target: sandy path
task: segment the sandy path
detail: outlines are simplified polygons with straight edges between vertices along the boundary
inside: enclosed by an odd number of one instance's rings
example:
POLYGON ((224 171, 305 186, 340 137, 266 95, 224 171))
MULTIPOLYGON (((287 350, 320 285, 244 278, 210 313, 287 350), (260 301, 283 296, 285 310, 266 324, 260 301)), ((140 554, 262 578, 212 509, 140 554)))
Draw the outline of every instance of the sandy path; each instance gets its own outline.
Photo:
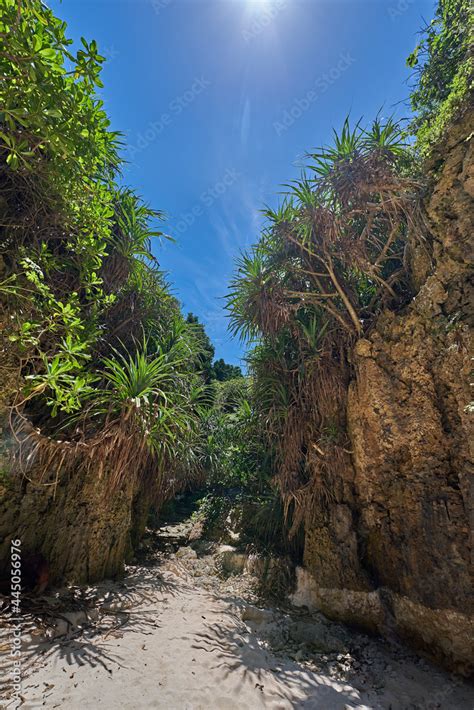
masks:
POLYGON ((104 637, 41 646, 45 657, 36 661, 23 692, 27 705, 71 709, 97 708, 110 709, 161 708, 191 710, 235 710, 245 708, 278 708, 313 707, 330 708, 359 707, 359 694, 353 688, 336 684, 305 670, 296 663, 289 661, 283 663, 260 645, 255 637, 240 620, 238 609, 226 600, 216 598, 208 591, 191 588, 171 573, 164 582, 165 590, 155 592, 156 604, 143 603, 133 614, 127 627, 104 637))
POLYGON ((474 707, 474 696, 468 687, 440 672, 405 661, 394 665, 383 690, 357 688, 358 683, 337 682, 329 673, 319 673, 285 655, 275 654, 265 646, 257 624, 249 625, 241 621, 242 601, 207 589, 189 576, 193 562, 172 560, 165 571, 161 568, 137 569, 121 586, 121 601, 117 608, 129 607, 126 616, 122 611, 125 622, 121 629, 109 632, 85 632, 75 640, 59 639, 55 642, 31 641, 29 649, 32 665, 23 685, 24 707, 63 708, 69 710, 99 709, 103 710, 157 708, 172 710, 235 710, 309 708, 324 710, 352 708, 389 709, 439 708, 469 710, 474 707))

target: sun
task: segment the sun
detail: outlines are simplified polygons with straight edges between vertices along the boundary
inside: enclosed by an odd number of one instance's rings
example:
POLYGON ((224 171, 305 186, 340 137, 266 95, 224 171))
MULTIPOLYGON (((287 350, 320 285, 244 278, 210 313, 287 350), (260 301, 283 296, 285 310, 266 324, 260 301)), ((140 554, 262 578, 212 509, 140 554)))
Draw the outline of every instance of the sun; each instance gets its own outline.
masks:
POLYGON ((247 4, 252 4, 256 6, 261 8, 262 10, 282 7, 283 5, 287 4, 288 0, 246 0, 247 4))
POLYGON ((243 0, 243 4, 245 8, 245 12, 247 16, 258 17, 271 16, 279 12, 288 2, 288 0, 243 0))

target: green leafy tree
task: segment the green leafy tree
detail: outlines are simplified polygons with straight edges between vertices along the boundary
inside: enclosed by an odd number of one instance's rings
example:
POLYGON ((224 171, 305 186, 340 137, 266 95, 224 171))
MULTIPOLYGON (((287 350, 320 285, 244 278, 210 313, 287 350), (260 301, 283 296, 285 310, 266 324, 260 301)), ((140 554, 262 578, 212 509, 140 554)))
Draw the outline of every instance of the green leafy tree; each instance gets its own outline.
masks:
POLYGON ((212 367, 213 373, 213 377, 217 380, 221 382, 232 380, 242 377, 242 372, 240 367, 226 363, 222 358, 215 361, 212 367))
POLYGON ((0 9, 0 106, 0 237, 2 345, 16 389, 3 398, 16 413, 10 421, 27 421, 40 431, 50 470, 56 460, 59 476, 65 459, 61 446, 77 453, 76 470, 92 466, 101 472, 107 469, 115 486, 126 476, 137 480, 146 472, 153 472, 149 479, 160 483, 161 495, 169 495, 189 477, 202 472, 202 415, 209 407, 209 395, 203 383, 202 370, 210 380, 214 350, 203 328, 192 315, 186 322, 153 254, 152 242, 165 237, 160 228, 162 213, 144 204, 134 191, 119 184, 119 135, 113 131, 97 91, 103 60, 94 41, 81 40, 81 47, 74 51, 65 26, 41 0, 3 0, 0 9))
POLYGON ((209 383, 213 378, 213 370, 212 365, 215 352, 215 349, 205 330, 204 324, 200 323, 198 317, 192 313, 188 313, 186 321, 191 327, 194 333, 199 346, 200 355, 199 358, 199 366, 203 374, 205 381, 209 383))
POLYGON ((407 65, 415 70, 415 83, 411 96, 411 103, 415 116, 411 126, 417 135, 418 146, 422 154, 427 153, 432 145, 440 138, 447 125, 465 101, 472 87, 473 66, 470 48, 473 30, 473 16, 471 3, 467 0, 439 0, 434 19, 423 28, 421 40, 407 59, 407 65))

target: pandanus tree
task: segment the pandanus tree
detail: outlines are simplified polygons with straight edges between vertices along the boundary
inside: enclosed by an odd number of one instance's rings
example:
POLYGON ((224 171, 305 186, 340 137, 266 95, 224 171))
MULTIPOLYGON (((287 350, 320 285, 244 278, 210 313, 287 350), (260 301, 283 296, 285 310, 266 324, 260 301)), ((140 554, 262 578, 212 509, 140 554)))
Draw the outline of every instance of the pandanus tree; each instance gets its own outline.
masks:
POLYGON ((409 291, 403 262, 408 230, 418 223, 417 181, 405 175, 410 156, 403 142, 401 129, 391 119, 384 125, 377 119, 368 132, 357 126, 351 130, 347 119, 340 135, 335 134, 335 145, 310 154, 309 172, 290 186, 289 194, 279 208, 264 210, 268 223, 261 240, 251 253, 241 258, 230 301, 234 331, 249 335, 256 333, 270 335, 290 323, 301 310, 318 312, 348 335, 359 335, 377 308, 392 299, 396 302, 409 291))
POLYGON ((152 209, 142 202, 138 196, 131 190, 127 188, 122 188, 117 191, 114 209, 114 223, 106 242, 107 254, 102 264, 101 273, 105 286, 111 291, 118 291, 127 281, 134 270, 138 268, 138 258, 142 259, 149 263, 157 263, 152 251, 152 239, 166 236, 163 232, 152 227, 150 222, 155 222, 163 219, 163 214, 159 211, 152 209))
POLYGON ((340 134, 334 133, 334 144, 309 153, 307 170, 300 179, 289 185, 287 194, 278 209, 265 209, 267 224, 257 245, 239 260, 228 303, 233 331, 257 343, 249 358, 263 425, 270 439, 276 442, 279 455, 277 479, 287 506, 295 505, 301 511, 295 518, 295 526, 303 519, 311 495, 331 496, 337 485, 337 471, 347 464, 347 436, 345 432, 344 401, 348 374, 347 350, 371 325, 377 313, 385 306, 398 307, 411 297, 407 268, 409 233, 422 235, 422 216, 419 204, 419 183, 413 176, 411 153, 399 125, 391 119, 384 121, 377 118, 368 130, 358 124, 352 128, 347 118, 340 134))

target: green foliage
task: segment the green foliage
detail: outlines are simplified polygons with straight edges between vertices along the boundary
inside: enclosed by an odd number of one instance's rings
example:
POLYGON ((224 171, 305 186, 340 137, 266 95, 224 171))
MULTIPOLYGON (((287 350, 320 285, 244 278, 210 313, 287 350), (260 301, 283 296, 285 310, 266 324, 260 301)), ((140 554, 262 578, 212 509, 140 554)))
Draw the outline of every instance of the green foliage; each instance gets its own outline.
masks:
POLYGON ((206 382, 210 382, 213 378, 213 370, 212 366, 215 350, 205 330, 204 325, 199 322, 198 317, 191 313, 187 315, 186 321, 192 328, 194 332, 196 340, 199 345, 200 356, 199 357, 199 367, 203 374, 206 382))
POLYGON ((178 458, 193 439, 197 439, 201 397, 203 388, 198 379, 189 371, 181 341, 170 347, 166 343, 152 345, 144 340, 134 352, 124 354, 114 348, 112 357, 103 358, 103 386, 92 393, 89 416, 115 417, 133 423, 134 428, 141 433, 151 451, 159 457, 178 458))
POLYGON ((109 121, 97 91, 103 60, 94 41, 81 40, 81 47, 74 52, 64 25, 41 0, 4 0, 0 9, 0 70, 4 81, 0 82, 0 247, 2 270, 0 289, 3 317, 2 346, 10 362, 16 363, 22 390, 15 395, 14 408, 48 436, 82 443, 81 452, 94 441, 98 471, 110 464, 117 485, 123 475, 138 476, 150 468, 157 478, 166 473, 168 491, 180 480, 202 471, 202 418, 209 408, 209 393, 205 390, 202 371, 212 370, 213 348, 200 324, 184 319, 152 252, 152 241, 165 236, 158 227, 163 214, 147 206, 131 189, 118 185, 118 134, 109 130, 109 121), (113 447, 105 444, 113 436, 113 447))
POLYGON ((242 377, 242 372, 240 367, 226 363, 222 358, 215 361, 212 368, 213 374, 213 379, 222 382, 235 379, 236 378, 242 377))
MULTIPOLYGON (((45 395, 45 402, 51 409, 51 416, 55 418, 59 410, 67 413, 71 413, 81 408, 85 397, 94 391, 92 386, 98 378, 91 372, 85 371, 79 357, 70 350, 61 350, 51 358, 42 353, 41 360, 44 368, 40 373, 33 375, 26 375, 25 379, 30 382, 30 386, 25 386, 25 393, 28 399, 34 396, 45 395)), ((90 357, 83 352, 82 357, 90 357)))
POLYGON ((107 384, 111 385, 110 390, 105 389, 99 399, 107 404, 105 411, 115 407, 119 414, 125 406, 138 411, 149 408, 155 401, 161 400, 166 403, 166 391, 173 376, 174 366, 183 364, 170 362, 164 353, 159 353, 153 357, 149 358, 146 352, 146 344, 143 344, 142 348, 130 354, 124 355, 118 351, 114 351, 114 358, 104 358, 104 378, 107 384))
POLYGON ((86 394, 94 377, 88 370, 92 346, 99 336, 99 315, 110 306, 114 297, 105 292, 99 273, 106 251, 105 239, 110 234, 116 190, 113 179, 118 167, 117 135, 109 130, 109 121, 95 92, 103 59, 98 53, 95 43, 82 42, 83 47, 73 55, 68 49, 71 43, 65 36, 66 26, 41 2, 29 0, 20 3, 4 0, 0 14, 2 45, 0 52, 0 70, 4 79, 0 85, 0 200, 1 221, 0 248, 12 270, 7 279, 16 286, 9 294, 14 317, 7 335, 10 343, 16 343, 23 357, 22 368, 27 379, 26 396, 44 396, 54 415, 59 411, 69 412, 80 408, 81 393, 86 394))
POLYGON ((207 474, 207 484, 218 490, 236 487, 256 492, 264 490, 268 483, 271 456, 265 445, 252 405, 249 399, 251 392, 248 378, 241 377, 222 382, 216 381, 212 383, 212 405, 205 413, 202 420, 203 442, 203 464, 207 474))
POLYGON ((247 384, 238 368, 219 360, 213 364, 214 349, 203 327, 191 313, 185 322, 152 255, 151 240, 165 235, 155 226, 163 215, 145 205, 129 188, 119 188, 115 180, 120 166, 117 134, 109 131, 109 122, 97 93, 102 62, 95 43, 82 40, 82 47, 74 53, 64 25, 40 0, 6 1, 1 7, 0 30, 4 41, 0 50, 0 66, 4 80, 0 86, 0 199, 1 223, 0 248, 8 270, 0 285, 3 307, 11 315, 6 333, 8 347, 17 360, 24 385, 15 405, 47 434, 88 441, 117 425, 125 437, 139 436, 156 461, 166 461, 169 475, 193 468, 208 471, 219 486, 258 480, 255 450, 262 444, 255 437, 250 406, 246 400, 247 384), (214 383, 212 392, 205 391, 202 381, 214 383))
POLYGON ((309 510, 315 495, 330 499, 335 474, 347 464, 347 446, 344 418, 348 352, 354 340, 362 335, 385 305, 395 309, 408 302, 411 292, 403 258, 409 226, 416 232, 419 220, 413 155, 402 129, 394 120, 377 118, 367 128, 346 119, 340 132, 335 132, 333 144, 310 152, 306 171, 292 184, 279 208, 265 210, 267 221, 258 243, 238 260, 237 272, 231 284, 228 302, 232 330, 254 346, 247 358, 253 387, 249 395, 255 427, 272 453, 272 467, 282 495, 285 518, 292 521, 293 535, 309 510))
POLYGON ((285 514, 281 497, 277 489, 269 485, 262 491, 249 490, 244 487, 229 489, 212 490, 200 500, 198 509, 193 516, 195 520, 202 522, 206 533, 211 536, 224 537, 231 521, 233 526, 239 533, 239 544, 249 546, 256 552, 279 554, 290 554, 297 562, 304 546, 301 535, 290 541, 288 534, 288 522, 285 518, 285 514))
MULTIPOLYGON (((413 199, 409 191, 416 186, 404 177, 414 162, 401 127, 390 118, 383 122, 378 117, 367 130, 358 124, 352 129, 347 118, 340 133, 334 133, 334 144, 310 153, 307 173, 290 185, 286 198, 277 210, 266 209, 267 225, 258 244, 248 253, 241 256, 237 264, 237 274, 231 284, 228 305, 231 315, 231 330, 246 339, 277 336, 296 317, 309 345, 319 351, 321 342, 316 347, 316 322, 320 340, 336 328, 361 333, 363 321, 369 317, 375 303, 388 298, 397 299, 395 276, 401 276, 402 250, 413 199)), ((400 279, 398 289, 403 290, 407 287, 400 279)))
POLYGON ((280 493, 276 487, 269 487, 265 492, 258 496, 253 497, 251 502, 250 513, 245 521, 245 534, 253 543, 256 548, 265 551, 269 550, 278 554, 289 554, 296 563, 301 558, 304 545, 304 538, 301 530, 297 536, 290 537, 288 533, 292 525, 292 510, 285 514, 284 504, 280 493))
POLYGON ((214 409, 219 413, 235 413, 240 407, 249 405, 247 401, 249 394, 249 381, 245 378, 241 376, 236 378, 222 381, 217 380, 212 383, 213 393, 214 409))
POLYGON ((61 187, 70 190, 77 197, 79 184, 93 192, 95 187, 107 182, 118 166, 117 147, 117 134, 109 130, 110 123, 100 100, 95 93, 95 87, 102 86, 99 76, 104 58, 100 55, 95 40, 89 43, 82 37, 82 47, 74 53, 68 50, 73 42, 65 36, 66 24, 54 16, 53 12, 38 0, 3 0, 0 19, 3 48, 0 52, 0 72, 5 79, 1 86, 2 109, 2 138, 7 149, 6 160, 11 169, 25 168, 37 171, 61 183, 61 187), (45 156, 49 157, 46 165, 41 159, 45 156))
POLYGON ((439 0, 435 17, 422 31, 422 39, 407 60, 407 65, 415 70, 415 86, 411 96, 411 103, 415 116, 411 127, 417 136, 417 144, 422 155, 427 154, 434 143, 440 139, 447 125, 454 117, 472 88, 472 58, 469 51, 473 28, 472 9, 470 0, 439 0))
POLYGON ((191 326, 198 344, 200 353, 199 360, 199 367, 207 384, 216 381, 224 381, 242 377, 242 372, 240 367, 228 364, 222 358, 214 361, 215 348, 206 332, 203 324, 199 322, 198 317, 192 313, 187 314, 186 322, 191 326))
POLYGON ((211 529, 217 524, 224 521, 232 508, 232 499, 228 496, 213 492, 207 494, 198 501, 198 508, 193 514, 193 520, 203 522, 207 531, 211 529))

